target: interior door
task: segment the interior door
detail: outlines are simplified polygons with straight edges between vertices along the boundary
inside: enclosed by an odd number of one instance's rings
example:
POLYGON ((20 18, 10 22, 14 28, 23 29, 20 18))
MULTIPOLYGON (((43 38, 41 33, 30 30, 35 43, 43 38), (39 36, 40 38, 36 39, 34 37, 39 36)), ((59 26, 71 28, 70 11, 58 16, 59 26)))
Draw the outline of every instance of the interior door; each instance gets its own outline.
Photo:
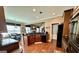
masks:
POLYGON ((58 24, 52 24, 52 38, 53 40, 57 40, 57 36, 58 28, 58 24))

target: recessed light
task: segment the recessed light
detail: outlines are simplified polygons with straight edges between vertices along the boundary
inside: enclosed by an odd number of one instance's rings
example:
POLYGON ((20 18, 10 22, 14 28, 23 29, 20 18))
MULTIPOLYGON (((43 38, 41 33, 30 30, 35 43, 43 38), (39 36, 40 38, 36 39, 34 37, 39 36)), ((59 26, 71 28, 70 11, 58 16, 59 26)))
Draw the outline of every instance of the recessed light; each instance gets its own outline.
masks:
POLYGON ((32 9, 34 13, 36 10, 35 8, 32 9))
POLYGON ((55 13, 52 13, 52 15, 55 15, 55 13))

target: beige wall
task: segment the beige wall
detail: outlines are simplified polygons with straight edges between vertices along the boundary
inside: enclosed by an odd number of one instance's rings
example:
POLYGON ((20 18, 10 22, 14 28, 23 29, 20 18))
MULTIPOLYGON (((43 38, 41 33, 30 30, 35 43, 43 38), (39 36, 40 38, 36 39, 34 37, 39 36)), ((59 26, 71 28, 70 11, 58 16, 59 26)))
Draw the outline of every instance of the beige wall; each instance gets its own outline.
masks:
POLYGON ((64 22, 64 21, 63 17, 60 16, 49 20, 45 22, 45 32, 46 30, 49 34, 49 41, 51 41, 52 37, 52 24, 59 23, 60 24, 64 22))

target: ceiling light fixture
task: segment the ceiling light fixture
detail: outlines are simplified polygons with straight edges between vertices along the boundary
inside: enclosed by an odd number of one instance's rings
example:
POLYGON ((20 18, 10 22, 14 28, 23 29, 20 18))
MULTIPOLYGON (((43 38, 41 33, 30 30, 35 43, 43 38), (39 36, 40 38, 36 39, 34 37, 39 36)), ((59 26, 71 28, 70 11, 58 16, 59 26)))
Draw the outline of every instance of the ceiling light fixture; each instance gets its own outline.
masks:
POLYGON ((35 8, 32 9, 34 13, 36 10, 35 8))
POLYGON ((52 13, 52 15, 55 15, 55 13, 52 13))

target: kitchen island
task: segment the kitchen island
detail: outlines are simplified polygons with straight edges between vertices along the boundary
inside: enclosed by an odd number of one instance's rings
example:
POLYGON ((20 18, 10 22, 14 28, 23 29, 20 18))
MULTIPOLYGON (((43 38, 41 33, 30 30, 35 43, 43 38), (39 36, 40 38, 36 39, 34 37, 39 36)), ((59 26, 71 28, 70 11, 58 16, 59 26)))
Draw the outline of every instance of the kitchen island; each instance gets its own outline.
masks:
POLYGON ((26 35, 24 37, 24 42, 25 44, 30 45, 35 43, 36 42, 42 42, 46 43, 48 39, 47 38, 47 34, 41 33, 34 33, 26 35), (27 42, 28 43, 26 43, 26 42, 27 42))

